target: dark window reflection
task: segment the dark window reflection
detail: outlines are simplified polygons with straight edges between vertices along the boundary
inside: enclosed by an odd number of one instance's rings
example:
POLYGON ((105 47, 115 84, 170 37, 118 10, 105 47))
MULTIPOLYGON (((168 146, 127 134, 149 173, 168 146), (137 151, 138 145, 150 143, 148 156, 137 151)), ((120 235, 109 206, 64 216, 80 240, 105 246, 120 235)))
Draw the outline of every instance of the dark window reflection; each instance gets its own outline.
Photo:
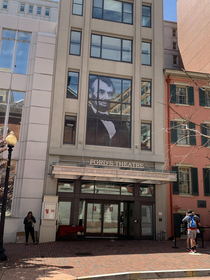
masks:
POLYGON ((64 136, 64 144, 75 144, 76 128, 76 116, 70 116, 66 115, 65 118, 64 136))
POLYGON ((151 7, 149 6, 144 6, 143 4, 142 9, 142 26, 145 27, 151 27, 151 7))
POLYGON ((151 150, 151 124, 147 123, 142 123, 141 126, 141 149, 144 150, 151 150))
POLYGON ((75 72, 68 72, 68 81, 67 94, 67 98, 72 98, 77 99, 78 97, 78 91, 79 77, 79 73, 75 72))
POLYGON ((133 20, 133 4, 120 1, 112 0, 93 0, 93 18, 97 18, 116 22, 121 22, 129 24, 132 24, 133 20))
POLYGON ((140 188, 140 196, 154 197, 155 195, 155 187, 152 185, 141 185, 140 188))
POLYGON ((151 43, 147 42, 142 42, 142 64, 145 65, 151 65, 151 43))
POLYGON ((79 31, 71 31, 71 35, 70 50, 70 54, 74 55, 78 55, 78 56, 80 55, 81 41, 81 32, 79 31))
POLYGON ((151 106, 151 82, 147 81, 142 81, 141 84, 141 105, 144 106, 151 106))
POLYGON ((130 40, 126 40, 117 38, 98 35, 92 34, 91 47, 91 57, 101 58, 111 60, 127 62, 132 62, 132 41, 130 40))
POLYGON ((86 143, 90 145, 115 146, 116 147, 130 147, 131 145, 130 134, 131 136, 131 80, 122 79, 106 77, 102 76, 96 76, 90 75, 89 84, 88 104, 87 117, 87 124, 86 143))

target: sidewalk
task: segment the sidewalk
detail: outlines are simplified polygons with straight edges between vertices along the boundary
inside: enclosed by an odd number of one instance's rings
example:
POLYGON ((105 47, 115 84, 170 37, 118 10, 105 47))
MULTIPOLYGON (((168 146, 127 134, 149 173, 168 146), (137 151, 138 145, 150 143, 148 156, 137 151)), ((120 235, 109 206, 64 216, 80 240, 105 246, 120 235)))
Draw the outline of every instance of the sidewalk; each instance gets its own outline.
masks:
MULTIPOLYGON (((90 239, 82 241, 60 242, 38 244, 37 247, 30 243, 27 247, 25 244, 5 244, 6 254, 9 259, 5 262, 0 262, 0 280, 10 280, 23 279, 38 280, 51 279, 62 280, 84 279, 88 276, 119 273, 137 272, 165 271, 166 270, 202 270, 206 271, 210 269, 210 242, 205 242, 206 249, 198 248, 199 255, 189 255, 185 250, 187 242, 181 241, 176 242, 180 249, 171 249, 175 245, 173 241, 158 242, 154 241, 144 241, 104 240, 90 239)), ((119 275, 119 277, 113 277, 116 279, 131 279, 125 278, 119 275)), ((193 272, 191 276, 197 276, 193 272)), ((110 277, 106 279, 114 279, 110 277)), ((182 275, 177 277, 183 277, 182 275)))

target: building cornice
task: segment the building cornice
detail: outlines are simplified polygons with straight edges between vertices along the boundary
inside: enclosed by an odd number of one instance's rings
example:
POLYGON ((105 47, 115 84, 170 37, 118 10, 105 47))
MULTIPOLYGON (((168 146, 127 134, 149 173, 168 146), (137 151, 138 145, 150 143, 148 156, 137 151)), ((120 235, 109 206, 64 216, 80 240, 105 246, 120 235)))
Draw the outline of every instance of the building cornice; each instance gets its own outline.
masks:
POLYGON ((193 79, 200 80, 209 80, 209 74, 207 73, 203 73, 197 72, 187 71, 187 75, 184 71, 172 69, 164 69, 164 76, 166 76, 166 77, 170 75, 170 77, 174 77, 187 78, 192 77, 193 79))

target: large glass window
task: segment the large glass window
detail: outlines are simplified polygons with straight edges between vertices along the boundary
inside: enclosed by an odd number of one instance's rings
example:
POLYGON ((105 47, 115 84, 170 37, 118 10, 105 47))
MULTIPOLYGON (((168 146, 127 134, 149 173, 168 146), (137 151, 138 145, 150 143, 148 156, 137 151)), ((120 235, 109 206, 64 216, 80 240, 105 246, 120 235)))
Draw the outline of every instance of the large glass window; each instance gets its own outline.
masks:
POLYGON ((104 194, 117 195, 121 195, 132 196, 133 194, 133 184, 127 183, 118 183, 110 182, 90 181, 82 181, 81 189, 81 193, 98 194, 104 194))
POLYGON ((92 34, 91 47, 91 57, 94 57, 112 60, 118 61, 129 62, 133 61, 132 60, 132 42, 131 40, 127 40, 116 38, 92 34))
POLYGON ((3 31, 1 48, 0 61, 0 71, 7 72, 12 72, 20 74, 26 74, 27 72, 28 63, 29 49, 30 47, 31 33, 16 31, 5 29, 3 31))
POLYGON ((79 31, 71 31, 71 35, 70 50, 70 54, 75 55, 76 55, 80 56, 81 40, 81 32, 79 31))
POLYGON ((131 146, 131 97, 132 93, 131 86, 131 80, 118 78, 108 77, 103 76, 89 75, 89 87, 88 102, 87 117, 86 140, 86 144, 91 145, 95 145, 119 147, 123 147, 127 148, 131 146))
POLYGON ((12 131, 14 132, 18 140, 19 140, 20 136, 20 131, 22 112, 23 107, 24 103, 24 93, 22 92, 8 91, 4 90, 0 90, 0 95, 1 99, 0 104, 0 134, 6 139, 6 135, 12 131))
POLYGON ((65 118, 64 134, 64 138, 63 143, 66 144, 75 144, 76 128, 76 116, 74 116, 66 115, 65 118))
POLYGON ((151 150, 151 124, 149 123, 141 123, 141 149, 144 150, 151 150))
POLYGON ((150 81, 146 81, 142 80, 141 85, 141 105, 144 106, 151 106, 151 83, 150 81))
POLYGON ((71 98, 76 99, 78 98, 78 93, 79 77, 79 73, 77 72, 70 72, 69 70, 68 74, 68 78, 67 93, 67 98, 71 98))
POLYGON ((72 13, 75 15, 77 15, 82 16, 83 14, 83 0, 73 0, 73 9, 72 13))
POLYGON ((58 224, 61 225, 70 225, 71 209, 71 202, 65 202, 61 201, 59 202, 58 211, 58 224))
POLYGON ((149 42, 142 42, 142 64, 145 65, 149 65, 150 67, 151 63, 151 43, 149 42))
POLYGON ((176 86, 176 102, 180 104, 188 104, 187 93, 187 87, 182 87, 176 86))
POLYGON ((151 8, 152 7, 143 5, 142 8, 142 26, 145 27, 149 27, 150 29, 151 25, 151 8))
POLYGON ((93 18, 95 18, 107 20, 111 21, 127 23, 128 24, 132 24, 133 20, 133 5, 134 4, 125 2, 113 0, 93 0, 93 18))
POLYGON ((58 183, 58 192, 66 192, 70 193, 68 192, 73 193, 74 191, 74 181, 72 180, 59 180, 58 183))

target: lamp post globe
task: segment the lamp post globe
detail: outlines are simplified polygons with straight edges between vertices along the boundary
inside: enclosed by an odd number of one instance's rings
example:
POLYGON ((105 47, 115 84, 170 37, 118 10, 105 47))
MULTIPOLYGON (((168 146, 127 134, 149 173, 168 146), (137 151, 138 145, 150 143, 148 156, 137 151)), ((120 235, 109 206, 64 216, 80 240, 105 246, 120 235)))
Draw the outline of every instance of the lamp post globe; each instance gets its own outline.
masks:
POLYGON ((0 261, 4 261, 7 260, 7 256, 4 254, 5 250, 3 247, 3 239, 4 231, 5 219, 6 205, 7 199, 8 187, 10 168, 11 156, 13 148, 15 145, 17 141, 17 139, 14 134, 14 132, 10 132, 10 134, 6 137, 6 141, 8 148, 8 155, 5 180, 4 192, 2 202, 1 214, 0 227, 0 261))

